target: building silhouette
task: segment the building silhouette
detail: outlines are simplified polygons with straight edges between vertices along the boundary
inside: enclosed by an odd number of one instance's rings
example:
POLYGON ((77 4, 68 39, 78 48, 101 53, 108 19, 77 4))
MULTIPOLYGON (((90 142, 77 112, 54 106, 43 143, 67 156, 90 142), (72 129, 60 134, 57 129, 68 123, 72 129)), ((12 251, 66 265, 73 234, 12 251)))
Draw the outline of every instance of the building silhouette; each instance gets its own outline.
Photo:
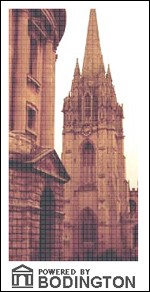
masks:
POLYGON ((71 90, 68 96, 64 99, 63 110, 64 117, 63 134, 63 148, 62 159, 71 179, 65 186, 65 213, 63 238, 64 248, 64 260, 137 260, 137 235, 138 231, 137 218, 137 190, 130 191, 129 184, 126 179, 125 168, 124 145, 124 138, 122 121, 123 119, 123 106, 118 104, 109 65, 106 73, 104 68, 103 57, 101 50, 95 10, 91 8, 85 50, 82 72, 80 73, 79 65, 77 60, 75 67, 71 90))
POLYGON ((57 58, 56 51, 58 45, 64 33, 66 22, 66 13, 64 9, 14 9, 9 11, 9 125, 10 129, 9 136, 9 161, 10 159, 9 170, 9 259, 13 261, 50 260, 61 260, 63 256, 62 243, 62 233, 64 212, 63 211, 63 185, 70 179, 63 165, 54 149, 54 114, 55 92, 55 63, 57 58))

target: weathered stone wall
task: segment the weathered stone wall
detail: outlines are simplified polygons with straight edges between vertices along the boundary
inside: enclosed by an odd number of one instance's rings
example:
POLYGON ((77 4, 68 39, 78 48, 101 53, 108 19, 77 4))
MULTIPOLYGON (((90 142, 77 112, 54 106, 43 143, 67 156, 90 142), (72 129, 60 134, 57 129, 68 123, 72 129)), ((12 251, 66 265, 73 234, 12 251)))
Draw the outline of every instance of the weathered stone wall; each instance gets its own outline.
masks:
POLYGON ((10 260, 38 260, 39 238, 40 209, 40 196, 45 183, 44 179, 38 174, 34 173, 29 170, 25 166, 19 169, 10 168, 10 179, 9 184, 10 188, 9 193, 9 235, 10 249, 9 247, 10 255, 10 260))
POLYGON ((63 258, 62 241, 62 227, 64 215, 63 210, 63 203, 64 205, 63 196, 63 185, 56 182, 52 179, 48 179, 42 175, 24 166, 20 168, 10 168, 10 179, 9 183, 10 187, 9 194, 9 259, 19 261, 40 260, 40 217, 41 211, 40 207, 41 201, 41 196, 45 188, 45 187, 49 187, 54 194, 55 202, 55 209, 53 215, 54 222, 54 226, 47 226, 51 229, 52 227, 54 230, 54 244, 47 247, 52 250, 50 252, 51 257, 45 260, 60 260, 63 258))

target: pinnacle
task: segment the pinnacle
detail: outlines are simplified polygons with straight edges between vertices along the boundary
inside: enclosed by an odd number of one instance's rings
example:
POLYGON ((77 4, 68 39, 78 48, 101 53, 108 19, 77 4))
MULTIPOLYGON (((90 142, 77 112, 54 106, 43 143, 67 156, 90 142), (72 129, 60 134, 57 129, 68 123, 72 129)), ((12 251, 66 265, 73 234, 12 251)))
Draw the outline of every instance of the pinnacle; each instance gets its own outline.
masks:
POLYGON ((106 74, 106 78, 112 81, 112 78, 110 69, 110 65, 108 63, 107 73, 106 74))
POLYGON ((74 72, 74 77, 76 77, 80 76, 80 70, 78 61, 78 57, 76 60, 76 64, 74 72))

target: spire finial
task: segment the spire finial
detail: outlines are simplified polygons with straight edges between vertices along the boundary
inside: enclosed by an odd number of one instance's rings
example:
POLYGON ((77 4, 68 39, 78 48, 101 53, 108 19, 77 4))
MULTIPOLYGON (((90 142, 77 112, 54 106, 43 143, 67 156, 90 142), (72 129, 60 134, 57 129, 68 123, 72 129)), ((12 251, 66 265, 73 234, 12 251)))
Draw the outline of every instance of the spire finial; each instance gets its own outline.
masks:
POLYGON ((102 68, 105 75, 105 72, 103 60, 103 59, 100 46, 99 35, 97 21, 96 15, 96 11, 95 9, 91 9, 90 11, 90 15, 89 20, 87 37, 86 42, 84 60, 83 65, 82 76, 85 77, 93 77, 99 73, 99 68, 102 68))

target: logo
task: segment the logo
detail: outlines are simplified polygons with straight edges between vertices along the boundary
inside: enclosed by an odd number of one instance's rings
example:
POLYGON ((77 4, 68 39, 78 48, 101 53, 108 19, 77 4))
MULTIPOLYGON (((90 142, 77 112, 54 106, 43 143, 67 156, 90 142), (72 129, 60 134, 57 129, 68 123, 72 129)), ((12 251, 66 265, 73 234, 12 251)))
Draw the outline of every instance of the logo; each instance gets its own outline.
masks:
POLYGON ((22 264, 22 265, 19 266, 13 269, 12 270, 12 288, 33 288, 33 269, 30 268, 22 264))

